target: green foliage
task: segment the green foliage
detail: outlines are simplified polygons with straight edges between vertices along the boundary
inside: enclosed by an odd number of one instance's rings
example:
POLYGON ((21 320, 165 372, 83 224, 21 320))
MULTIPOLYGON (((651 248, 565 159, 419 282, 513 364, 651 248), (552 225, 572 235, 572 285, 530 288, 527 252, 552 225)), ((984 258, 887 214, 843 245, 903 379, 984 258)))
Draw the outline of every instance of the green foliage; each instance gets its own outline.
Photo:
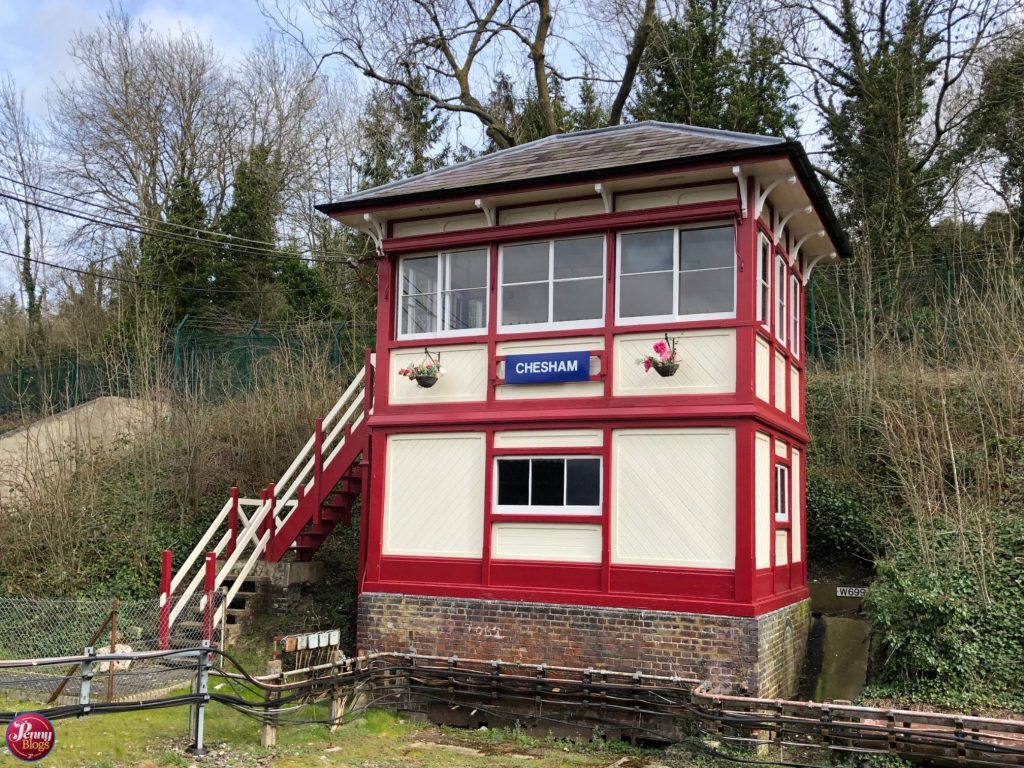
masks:
POLYGON ((809 556, 813 559, 828 562, 854 557, 871 560, 877 550, 878 533, 872 513, 875 507, 875 501, 862 483, 844 482, 828 471, 811 466, 808 473, 807 498, 807 544, 809 556))
POLYGON ((796 128, 795 109, 788 100, 789 78, 781 63, 782 46, 779 40, 752 27, 744 32, 746 47, 736 51, 727 37, 731 0, 688 0, 683 19, 657 20, 638 72, 636 101, 630 112, 636 120, 653 119, 716 128, 780 136, 794 133, 796 128))
POLYGON ((873 623, 875 676, 870 695, 909 697, 959 708, 982 706, 1024 707, 1024 681, 1019 673, 1024 643, 1024 577, 1019 560, 1024 549, 1024 523, 1017 509, 1017 516, 1000 521, 994 543, 972 538, 973 552, 964 553, 947 531, 928 531, 938 563, 926 566, 907 549, 897 549, 877 564, 878 576, 869 592, 866 604, 873 623), (987 567, 980 571, 964 558, 986 557, 987 567), (984 550, 992 545, 991 558, 984 550))

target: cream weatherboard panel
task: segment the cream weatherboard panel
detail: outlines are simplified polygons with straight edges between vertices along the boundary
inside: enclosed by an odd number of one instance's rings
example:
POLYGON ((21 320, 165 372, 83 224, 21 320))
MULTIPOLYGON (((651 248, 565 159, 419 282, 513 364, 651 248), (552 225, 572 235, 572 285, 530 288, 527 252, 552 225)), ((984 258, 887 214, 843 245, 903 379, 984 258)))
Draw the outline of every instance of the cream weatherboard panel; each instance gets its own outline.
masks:
POLYGON ((786 442, 776 439, 774 442, 774 452, 777 457, 784 459, 788 458, 788 446, 786 442))
POLYGON ((500 560, 522 560, 597 563, 601 561, 602 534, 600 525, 537 523, 506 523, 496 522, 492 528, 492 558, 500 560))
POLYGON ((755 354, 755 393, 758 398, 766 402, 770 402, 770 383, 769 369, 770 363, 770 349, 768 343, 764 339, 759 336, 756 341, 755 354))
POLYGON ((463 215, 432 218, 414 221, 394 222, 392 231, 394 237, 404 237, 451 232, 484 227, 488 224, 482 211, 463 215))
POLYGON ((386 476, 383 553, 389 555, 438 556, 476 558, 482 554, 485 459, 485 435, 481 433, 392 434, 387 440, 386 476))
POLYGON ((799 370, 795 366, 791 366, 790 373, 790 387, 791 395, 790 414, 794 420, 799 421, 801 417, 800 410, 800 399, 799 395, 800 389, 800 379, 799 370))
POLYGON ((802 561, 802 531, 801 526, 802 500, 804 491, 801 476, 801 454, 795 448, 792 453, 791 481, 792 487, 791 495, 792 503, 791 526, 791 562, 798 562, 802 561))
POLYGON ((615 373, 614 394, 621 396, 643 396, 665 394, 709 394, 732 393, 736 387, 736 338, 734 329, 716 329, 712 330, 685 331, 675 334, 679 365, 678 371, 672 377, 662 377, 653 371, 646 372, 637 361, 652 353, 653 344, 664 339, 664 334, 631 334, 615 336, 615 373))
POLYGON ((788 561, 788 541, 787 530, 776 530, 775 566, 787 565, 788 561))
POLYGON ((397 372, 402 368, 420 363, 426 356, 422 347, 396 349, 391 352, 389 367, 390 383, 389 403, 396 405, 455 402, 481 401, 486 400, 486 389, 488 385, 487 368, 487 349, 485 344, 442 346, 430 345, 431 354, 436 358, 440 353, 440 362, 446 373, 430 388, 422 388, 397 372))
MULTIPOLYGON (((505 385, 496 387, 496 399, 501 400, 574 397, 598 397, 603 395, 604 388, 602 381, 576 382, 553 384, 505 385)), ((532 339, 524 341, 502 342, 497 345, 496 355, 544 353, 603 349, 603 339, 599 337, 581 337, 577 338, 532 339)), ((590 363, 590 371, 592 375, 600 373, 600 359, 591 356, 590 363)), ((504 376, 504 363, 499 365, 499 376, 504 376)))
POLYGON ((735 199, 738 193, 735 182, 671 190, 617 195, 616 200, 616 212, 640 210, 661 207, 735 199))
POLYGON ((768 568, 771 564, 771 520, 772 508, 770 494, 770 484, 772 468, 770 437, 760 432, 755 436, 755 542, 756 568, 768 568))
POLYGON ((601 214, 605 213, 603 201, 599 198, 574 201, 562 203, 499 210, 499 221, 502 226, 532 222, 601 214))
POLYGON ((782 353, 776 352, 775 359, 774 384, 774 403, 775 407, 782 411, 786 412, 786 389, 788 365, 786 358, 782 353))
POLYGON ((615 563, 722 569, 733 569, 735 561, 735 457, 735 430, 724 428, 666 429, 618 430, 613 432, 612 527, 612 559, 615 563))
POLYGON ((603 445, 603 434, 601 429, 586 429, 564 430, 515 430, 496 432, 494 436, 494 448, 558 448, 599 447, 603 445))

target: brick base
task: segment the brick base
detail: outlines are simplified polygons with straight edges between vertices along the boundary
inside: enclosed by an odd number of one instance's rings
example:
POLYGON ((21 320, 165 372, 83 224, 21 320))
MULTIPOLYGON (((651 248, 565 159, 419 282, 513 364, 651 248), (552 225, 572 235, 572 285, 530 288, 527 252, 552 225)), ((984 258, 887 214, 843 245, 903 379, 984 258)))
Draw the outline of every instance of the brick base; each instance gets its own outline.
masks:
POLYGON ((596 667, 707 680, 727 691, 775 698, 795 695, 805 652, 811 605, 806 600, 758 617, 734 617, 654 611, 376 593, 359 595, 357 631, 358 652, 390 652, 538 663, 574 667, 596 667))

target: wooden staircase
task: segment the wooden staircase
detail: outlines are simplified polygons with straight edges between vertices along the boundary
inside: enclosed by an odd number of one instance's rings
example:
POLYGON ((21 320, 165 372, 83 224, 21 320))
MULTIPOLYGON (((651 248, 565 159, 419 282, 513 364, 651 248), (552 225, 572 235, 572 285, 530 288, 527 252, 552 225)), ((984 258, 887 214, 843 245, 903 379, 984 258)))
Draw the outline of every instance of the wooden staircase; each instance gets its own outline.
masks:
POLYGON ((338 525, 351 525, 354 504, 367 504, 370 475, 370 433, 367 420, 372 411, 374 361, 372 353, 367 351, 365 365, 326 416, 316 421, 313 434, 277 483, 270 484, 257 499, 241 499, 236 488, 202 537, 171 578, 171 552, 165 551, 161 596, 160 638, 170 638, 172 627, 193 630, 200 626, 206 635, 211 635, 210 625, 240 626, 250 614, 258 592, 250 575, 260 558, 274 564, 289 556, 299 561, 308 562, 338 525), (215 599, 227 586, 227 592, 219 603, 215 599), (197 610, 195 596, 204 596, 197 610))

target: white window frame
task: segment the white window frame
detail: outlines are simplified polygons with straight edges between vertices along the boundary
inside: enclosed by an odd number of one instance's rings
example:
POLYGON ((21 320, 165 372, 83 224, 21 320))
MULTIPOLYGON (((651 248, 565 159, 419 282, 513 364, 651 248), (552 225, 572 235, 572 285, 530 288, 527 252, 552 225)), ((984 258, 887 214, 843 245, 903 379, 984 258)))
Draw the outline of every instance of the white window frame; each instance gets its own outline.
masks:
MULTIPOLYGON (((604 468, 603 457, 599 454, 532 454, 528 455, 508 454, 494 456, 492 491, 492 509, 494 515, 556 515, 590 517, 601 517, 603 505, 604 468), (531 461, 527 484, 528 491, 532 491, 532 460, 596 460, 598 464, 598 502, 595 506, 565 505, 558 506, 548 505, 498 505, 499 484, 498 465, 501 460, 526 460, 531 461)), ((567 475, 563 487, 563 501, 568 490, 567 475)), ((564 464, 566 474, 568 465, 564 464)))
POLYGON ((790 482, 790 465, 778 461, 774 466, 775 478, 775 489, 773 503, 773 509, 776 522, 788 523, 790 519, 792 498, 790 482), (784 511, 780 513, 780 501, 784 511))
POLYGON ((758 238, 757 272, 756 319, 765 329, 770 329, 771 315, 769 308, 771 301, 772 265, 772 257, 773 251, 770 239, 761 231, 758 238))
POLYGON ((490 286, 490 249, 486 246, 479 248, 468 248, 430 253, 409 254, 400 257, 398 262, 395 318, 396 326, 396 340, 483 335, 487 333, 489 318, 490 286), (485 265, 484 310, 484 321, 482 326, 465 329, 442 329, 448 317, 448 304, 451 291, 450 270, 447 266, 450 255, 483 250, 485 265), (403 333, 403 288, 406 262, 412 259, 437 257, 437 290, 435 296, 439 313, 437 330, 419 333, 403 333))
POLYGON ((774 301, 775 335, 779 342, 785 346, 787 340, 787 329, 789 321, 787 296, 788 294, 787 265, 785 258, 780 254, 775 255, 775 294, 774 301))
POLYGON ((790 278, 790 348, 794 356, 799 359, 801 355, 801 315, 800 286, 798 277, 794 274, 790 278))
MULTIPOLYGON (((607 313, 605 288, 607 279, 607 245, 606 236, 602 234, 581 234, 573 236, 503 243, 499 250, 499 268, 497 298, 497 324, 499 333, 514 333, 564 329, 578 329, 603 327, 607 313), (548 287, 548 318, 553 318, 554 290, 555 281, 560 283, 589 280, 598 280, 597 276, 566 278, 554 278, 554 245, 556 241, 585 239, 601 237, 602 266, 600 278, 601 282, 601 316, 596 319, 561 321, 551 321, 538 323, 503 325, 504 265, 505 246, 516 246, 547 242, 548 246, 548 274, 546 280, 548 287)), ((515 283, 511 285, 540 284, 545 281, 532 281, 528 283, 515 283)))
MULTIPOLYGON (((615 324, 624 326, 649 324, 663 322, 684 322, 721 319, 732 319, 736 317, 737 304, 738 262, 736 251, 736 225, 729 221, 715 221, 683 225, 624 230, 616 233, 615 324), (685 314, 678 314, 680 269, 680 233, 687 230, 725 228, 731 226, 733 233, 733 309, 728 312, 685 314), (672 314, 638 316, 623 318, 620 313, 622 249, 622 235, 660 231, 673 231, 673 258, 671 274, 672 284, 672 305, 675 310, 672 314)), ((651 273, 629 273, 633 274, 653 274, 651 273)))

